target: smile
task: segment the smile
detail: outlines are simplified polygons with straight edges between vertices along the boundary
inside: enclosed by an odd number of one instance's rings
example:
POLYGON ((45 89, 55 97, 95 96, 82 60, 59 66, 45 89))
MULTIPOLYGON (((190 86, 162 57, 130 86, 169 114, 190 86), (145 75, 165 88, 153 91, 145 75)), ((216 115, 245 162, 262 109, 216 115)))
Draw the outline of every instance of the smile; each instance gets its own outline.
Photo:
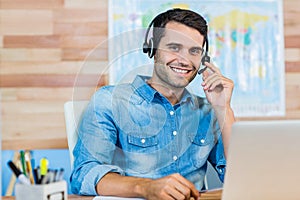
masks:
POLYGON ((171 68, 174 72, 179 73, 186 74, 190 72, 190 70, 180 69, 172 67, 171 68))

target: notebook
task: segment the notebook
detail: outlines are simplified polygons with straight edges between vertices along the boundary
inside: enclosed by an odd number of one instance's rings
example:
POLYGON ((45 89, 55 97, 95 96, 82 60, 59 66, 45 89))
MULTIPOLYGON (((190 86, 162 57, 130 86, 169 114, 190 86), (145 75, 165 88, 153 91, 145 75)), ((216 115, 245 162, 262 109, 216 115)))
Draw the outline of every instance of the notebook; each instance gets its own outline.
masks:
POLYGON ((300 199, 300 120, 285 120, 281 121, 259 121, 237 122, 233 125, 231 138, 228 155, 227 166, 222 197, 222 200, 267 200, 300 199))
POLYGON ((141 198, 128 198, 122 197, 108 196, 97 196, 92 199, 94 200, 145 200, 141 198))

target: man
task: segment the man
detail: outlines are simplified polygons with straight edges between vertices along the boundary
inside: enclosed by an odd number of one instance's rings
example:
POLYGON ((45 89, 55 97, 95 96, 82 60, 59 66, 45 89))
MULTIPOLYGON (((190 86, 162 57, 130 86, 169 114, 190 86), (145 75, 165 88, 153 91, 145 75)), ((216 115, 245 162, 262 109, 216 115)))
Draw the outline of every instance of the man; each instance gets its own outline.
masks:
POLYGON ((103 87, 95 93, 83 116, 79 131, 79 138, 73 153, 75 158, 74 167, 71 177, 72 189, 74 193, 86 195, 107 195, 129 197, 142 197, 148 199, 186 199, 199 197, 199 191, 202 187, 208 160, 216 169, 222 181, 224 177, 227 151, 234 116, 230 104, 233 87, 233 82, 221 74, 219 69, 209 62, 204 63, 207 68, 202 74, 203 82, 199 89, 203 88, 206 98, 201 98, 192 94, 185 88, 196 76, 200 66, 201 58, 205 54, 203 48, 207 40, 207 28, 206 21, 198 14, 190 10, 172 9, 157 16, 153 21, 153 46, 144 47, 151 57, 154 56, 154 68, 152 77, 137 76, 131 84, 121 84, 117 86, 107 86, 103 87))

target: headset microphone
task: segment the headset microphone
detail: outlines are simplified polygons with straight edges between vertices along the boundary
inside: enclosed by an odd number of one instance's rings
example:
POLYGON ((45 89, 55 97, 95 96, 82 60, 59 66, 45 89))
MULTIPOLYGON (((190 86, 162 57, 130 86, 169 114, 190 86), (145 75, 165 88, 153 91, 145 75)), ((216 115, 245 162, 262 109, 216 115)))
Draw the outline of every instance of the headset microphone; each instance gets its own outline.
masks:
POLYGON ((197 72, 200 76, 207 68, 207 66, 203 67, 205 68, 199 69, 199 71, 197 72))
POLYGON ((205 68, 200 69, 201 65, 200 66, 198 72, 197 72, 199 75, 203 73, 207 68, 208 67, 204 65, 206 64, 204 63, 207 62, 209 63, 210 61, 210 56, 208 56, 208 52, 209 46, 207 37, 205 37, 205 46, 206 46, 204 55, 201 60, 201 64, 203 65, 206 67, 203 67, 205 68))

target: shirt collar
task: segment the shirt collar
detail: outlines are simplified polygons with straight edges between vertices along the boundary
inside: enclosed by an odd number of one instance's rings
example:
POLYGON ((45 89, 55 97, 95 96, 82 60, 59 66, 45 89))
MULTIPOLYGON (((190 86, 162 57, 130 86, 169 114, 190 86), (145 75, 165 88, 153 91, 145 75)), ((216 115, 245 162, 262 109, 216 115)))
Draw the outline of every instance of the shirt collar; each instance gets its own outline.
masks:
POLYGON ((146 81, 151 78, 149 76, 145 76, 137 75, 132 83, 133 86, 136 92, 139 93, 149 104, 154 98, 156 93, 159 93, 146 83, 146 81))
MULTIPOLYGON (((136 92, 140 94, 148 103, 152 102, 156 96, 160 96, 162 95, 146 83, 147 80, 151 78, 148 76, 137 75, 132 83, 133 87, 134 87, 136 92)), ((186 89, 184 89, 183 95, 179 103, 179 104, 191 102, 192 106, 194 107, 198 107, 200 102, 201 105, 203 102, 204 101, 199 102, 200 99, 196 97, 196 96, 192 94, 186 89)))

